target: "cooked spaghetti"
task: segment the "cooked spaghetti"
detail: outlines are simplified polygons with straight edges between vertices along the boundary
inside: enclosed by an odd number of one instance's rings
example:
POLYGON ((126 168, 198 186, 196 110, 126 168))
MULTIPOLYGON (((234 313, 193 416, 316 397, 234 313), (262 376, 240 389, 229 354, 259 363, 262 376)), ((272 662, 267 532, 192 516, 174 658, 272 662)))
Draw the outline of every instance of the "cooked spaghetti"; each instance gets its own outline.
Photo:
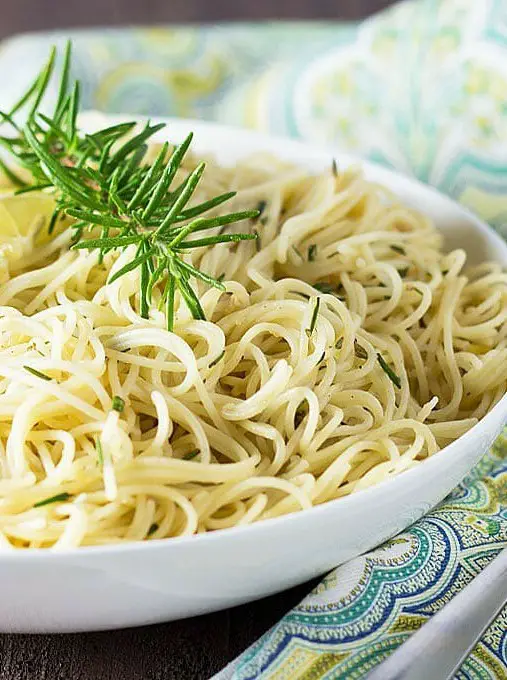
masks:
MULTIPOLYGON (((402 205, 356 170, 331 170, 317 177, 262 154, 229 169, 209 164, 194 200, 237 189, 234 209, 258 208, 261 214, 246 225, 259 239, 193 249, 184 258, 224 282, 226 293, 199 283, 197 288, 207 321, 195 320, 177 295, 174 332, 166 330, 164 315, 157 307, 163 286, 155 287, 148 320, 139 315, 139 269, 109 284, 108 277, 132 258, 132 250, 109 252, 99 264, 97 251, 69 250, 72 230, 60 229, 53 238, 37 237, 48 230, 38 219, 28 235, 6 238, 1 254, 0 325, 0 545, 3 549, 37 547, 54 549, 179 536, 244 525, 304 509, 358 491, 418 465, 473 426, 505 394, 507 379, 507 276, 496 263, 467 269, 465 251, 443 252, 440 234, 428 219, 402 205)), ((189 173, 191 159, 178 172, 189 173)))

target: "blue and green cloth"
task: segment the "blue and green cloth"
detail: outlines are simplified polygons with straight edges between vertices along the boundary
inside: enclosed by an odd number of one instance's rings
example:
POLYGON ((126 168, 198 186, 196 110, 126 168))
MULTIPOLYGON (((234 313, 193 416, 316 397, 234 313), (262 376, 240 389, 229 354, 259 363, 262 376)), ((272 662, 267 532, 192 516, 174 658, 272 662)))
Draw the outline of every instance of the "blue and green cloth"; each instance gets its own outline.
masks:
MULTIPOLYGON (((507 0, 409 0, 362 23, 282 23, 185 26, 70 32, 75 48, 75 74, 83 83, 84 106, 106 112, 193 117, 229 123, 304 139, 368 158, 423 180, 472 208, 507 238, 507 0)), ((466 480, 439 507, 402 534, 381 547, 336 569, 299 605, 218 676, 219 680, 310 680, 362 678, 457 593, 507 545, 507 438, 502 437, 466 480)), ((17 37, 0 45, 0 67, 3 107, 20 94, 53 43, 63 43, 69 35, 44 33, 17 37)), ((507 677, 507 614, 505 610, 484 636, 457 676, 461 680, 501 680, 507 677)))

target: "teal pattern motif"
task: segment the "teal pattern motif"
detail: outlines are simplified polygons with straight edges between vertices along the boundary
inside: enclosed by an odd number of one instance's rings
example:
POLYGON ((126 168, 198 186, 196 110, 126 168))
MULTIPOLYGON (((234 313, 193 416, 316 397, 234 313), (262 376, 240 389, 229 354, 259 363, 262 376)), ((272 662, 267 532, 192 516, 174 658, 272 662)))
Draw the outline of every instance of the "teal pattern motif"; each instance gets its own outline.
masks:
MULTIPOLYGON (((205 118, 309 140, 366 157, 424 180, 469 206, 507 237, 507 0, 407 0, 359 25, 332 23, 280 23, 74 31, 75 75, 81 79, 86 107, 108 112, 205 118)), ((307 598, 218 676, 216 680, 353 680, 364 677, 473 578, 507 543, 507 433, 443 504, 396 538, 328 574, 307 598)), ((62 44, 67 35, 49 33, 17 37, 0 45, 1 97, 6 105, 20 94, 53 43, 62 44)), ((484 636, 457 676, 458 680, 502 680, 507 677, 507 614, 505 610, 484 636)))
MULTIPOLYGON (((402 643, 460 590, 507 545, 507 432, 479 465, 443 504, 406 531, 377 549, 338 568, 326 577, 303 602, 285 617, 216 679, 224 680, 284 679, 297 678, 304 680, 331 679, 350 680, 363 677, 402 643)), ((459 680, 489 680, 507 678, 507 611, 504 612, 485 635, 458 675, 459 680)))

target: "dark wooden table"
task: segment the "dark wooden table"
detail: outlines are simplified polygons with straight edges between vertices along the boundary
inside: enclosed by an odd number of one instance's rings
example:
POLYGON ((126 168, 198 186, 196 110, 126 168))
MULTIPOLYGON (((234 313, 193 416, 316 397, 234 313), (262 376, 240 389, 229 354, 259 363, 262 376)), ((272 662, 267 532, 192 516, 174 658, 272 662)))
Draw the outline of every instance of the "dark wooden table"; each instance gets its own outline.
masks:
POLYGON ((0 680, 206 680, 239 654, 304 597, 312 583, 269 598, 232 609, 195 618, 159 625, 100 633, 56 635, 0 635, 0 680))
POLYGON ((393 4, 393 0, 118 0, 1 0, 0 38, 22 31, 73 27, 80 26, 140 24, 247 19, 317 18, 324 19, 358 19, 393 4))
MULTIPOLYGON (((307 593, 311 583, 281 594, 237 608, 188 620, 122 631, 69 635, 0 635, 0 680, 205 680, 219 670, 262 634, 307 593)), ((392 4, 389 0, 252 0, 241 2, 234 0, 55 0, 2 0, 0 38, 23 31, 80 26, 161 23, 236 19, 309 18, 357 19, 392 4)))

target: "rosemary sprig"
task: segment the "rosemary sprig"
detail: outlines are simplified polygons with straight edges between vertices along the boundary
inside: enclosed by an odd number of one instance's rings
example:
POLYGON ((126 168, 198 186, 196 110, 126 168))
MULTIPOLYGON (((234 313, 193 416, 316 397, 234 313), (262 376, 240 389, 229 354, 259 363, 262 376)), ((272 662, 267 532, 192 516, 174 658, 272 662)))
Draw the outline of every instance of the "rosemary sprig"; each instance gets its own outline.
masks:
POLYGON ((55 197, 56 207, 50 221, 50 233, 61 215, 74 218, 72 249, 98 250, 100 263, 110 251, 120 250, 126 253, 127 261, 109 279, 110 284, 134 270, 139 271, 139 309, 142 317, 148 318, 155 287, 161 290, 160 306, 165 309, 168 330, 173 330, 176 291, 195 319, 205 319, 197 291, 191 284, 192 279, 225 291, 221 281, 195 267, 184 257, 188 250, 258 238, 256 233, 223 234, 218 231, 197 239, 192 237, 195 233, 217 229, 239 221, 257 218, 267 205, 259 202, 259 209, 208 217, 203 216, 232 198, 235 192, 224 193, 196 205, 190 205, 206 165, 201 162, 178 186, 172 186, 192 141, 192 133, 170 153, 167 141, 151 164, 144 161, 149 141, 165 125, 148 123, 135 133, 136 122, 129 122, 111 126, 90 134, 81 133, 76 122, 81 100, 79 82, 71 82, 71 42, 66 45, 55 108, 49 116, 39 111, 54 72, 56 49, 52 50, 48 61, 27 91, 8 112, 0 112, 0 119, 12 127, 13 137, 0 137, 0 144, 8 150, 19 165, 30 173, 31 181, 27 183, 10 168, 6 171, 21 191, 46 190, 55 197), (27 114, 25 124, 18 123, 17 114, 23 110, 27 114))

